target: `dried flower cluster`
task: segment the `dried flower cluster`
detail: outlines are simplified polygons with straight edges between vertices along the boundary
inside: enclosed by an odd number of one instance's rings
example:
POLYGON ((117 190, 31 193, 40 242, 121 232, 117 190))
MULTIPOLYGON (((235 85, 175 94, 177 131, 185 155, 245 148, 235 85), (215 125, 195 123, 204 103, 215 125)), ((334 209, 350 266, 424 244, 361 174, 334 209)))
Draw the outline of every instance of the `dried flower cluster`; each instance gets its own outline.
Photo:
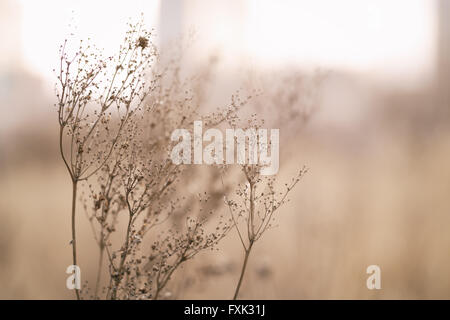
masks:
MULTIPOLYGON (((152 32, 146 30, 141 23, 131 24, 117 55, 106 59, 94 48, 81 42, 72 58, 66 51, 67 41, 62 45, 57 87, 57 106, 60 129, 60 153, 72 180, 72 232, 73 264, 77 265, 76 230, 77 189, 84 185, 82 196, 84 209, 90 222, 99 250, 99 257, 94 292, 87 284, 82 291, 76 290, 76 298, 111 299, 159 299, 177 269, 202 251, 214 248, 235 228, 245 251, 245 260, 235 297, 237 297, 252 246, 272 224, 274 212, 284 203, 288 194, 306 171, 303 168, 284 193, 277 195, 273 178, 263 178, 259 175, 260 165, 244 165, 242 169, 247 184, 239 185, 236 195, 241 201, 225 198, 225 205, 221 200, 231 187, 223 178, 225 166, 211 174, 207 183, 212 194, 193 195, 186 192, 184 186, 197 169, 173 164, 168 155, 173 143, 169 138, 174 129, 191 125, 196 120, 201 119, 206 127, 211 127, 226 123, 233 127, 239 122, 238 111, 252 99, 252 94, 242 98, 239 92, 232 96, 230 105, 207 115, 201 115, 199 109, 204 100, 205 89, 198 82, 210 77, 207 72, 199 77, 183 79, 180 74, 179 58, 174 57, 167 66, 160 62, 160 56, 152 40, 152 32), (227 208, 230 216, 217 215, 219 211, 227 208), (244 221, 247 235, 245 239, 241 225, 244 221)), ((254 115, 247 124, 256 128, 254 115)))

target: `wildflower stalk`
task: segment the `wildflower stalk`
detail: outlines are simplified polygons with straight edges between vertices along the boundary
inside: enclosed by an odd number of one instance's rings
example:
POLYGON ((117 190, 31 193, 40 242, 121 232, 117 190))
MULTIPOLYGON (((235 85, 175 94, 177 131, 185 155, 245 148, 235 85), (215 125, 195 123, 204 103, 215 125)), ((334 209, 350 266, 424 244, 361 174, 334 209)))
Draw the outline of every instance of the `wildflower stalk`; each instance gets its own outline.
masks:
POLYGON ((237 300, 237 299, 240 289, 244 276, 246 270, 247 264, 254 241, 250 241, 249 246, 249 247, 245 249, 245 254, 243 264, 242 266, 240 275, 239 280, 237 284, 233 298, 233 300, 237 300))
MULTIPOLYGON (((77 266, 76 236, 76 228, 75 224, 76 212, 76 205, 77 189, 78 179, 74 175, 73 171, 70 168, 65 157, 63 149, 63 138, 64 126, 61 124, 59 136, 59 140, 60 154, 65 164, 71 178, 72 182, 72 202, 71 215, 71 219, 72 241, 71 239, 73 265, 77 266)), ((80 296, 79 289, 75 287, 75 292, 77 300, 80 300, 80 296)))
POLYGON ((271 228, 274 220, 274 213, 280 206, 287 202, 287 196, 307 171, 305 167, 299 171, 296 177, 293 177, 290 184, 285 184, 285 191, 278 193, 282 198, 276 199, 276 194, 274 186, 274 178, 263 179, 260 175, 258 167, 253 167, 244 165, 243 170, 246 180, 246 186, 242 189, 238 189, 237 194, 243 200, 239 203, 225 198, 225 202, 228 206, 232 219, 233 224, 237 231, 244 251, 244 259, 239 277, 234 294, 233 300, 237 299, 241 288, 252 249, 256 241, 260 239, 264 232, 271 228), (238 218, 244 218, 246 225, 247 240, 245 240, 238 224, 238 218), (257 193, 257 186, 262 184, 266 190, 260 190, 257 193))
POLYGON ((250 196, 249 200, 250 204, 249 219, 247 220, 248 242, 247 246, 244 245, 244 250, 245 254, 240 276, 233 298, 233 300, 236 300, 243 280, 251 250, 255 241, 254 226, 254 217, 255 203, 254 198, 255 192, 254 185, 253 181, 249 178, 247 174, 246 174, 248 182, 249 182, 250 190, 249 189, 250 196))
MULTIPOLYGON (((77 261, 76 240, 76 205, 77 189, 77 185, 78 181, 74 178, 72 185, 72 211, 71 215, 72 233, 72 245, 73 261, 73 265, 77 266, 77 261)), ((79 289, 75 287, 75 291, 77 299, 78 300, 80 300, 80 296, 79 289)))
POLYGON ((95 292, 94 299, 98 299, 99 297, 99 293, 98 295, 101 280, 101 276, 103 263, 104 249, 104 244, 102 238, 103 240, 103 233, 99 245, 99 258, 98 262, 96 279, 95 292))

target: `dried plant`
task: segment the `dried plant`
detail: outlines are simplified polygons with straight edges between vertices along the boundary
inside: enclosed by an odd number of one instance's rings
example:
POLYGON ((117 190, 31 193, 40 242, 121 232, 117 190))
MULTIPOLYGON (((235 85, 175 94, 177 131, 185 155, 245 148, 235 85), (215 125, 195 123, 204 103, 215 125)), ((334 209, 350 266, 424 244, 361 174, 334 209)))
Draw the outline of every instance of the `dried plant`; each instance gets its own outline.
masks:
POLYGON ((88 184, 89 194, 84 197, 84 208, 88 215, 99 249, 98 267, 93 298, 101 298, 100 290, 104 256, 108 258, 109 283, 106 288, 106 299, 157 299, 175 271, 185 262, 203 250, 212 248, 227 235, 232 226, 231 221, 220 221, 213 225, 209 218, 220 203, 207 204, 209 198, 200 200, 201 206, 207 207, 209 214, 204 213, 203 208, 196 208, 196 217, 188 216, 191 212, 191 199, 186 199, 182 192, 176 191, 185 167, 174 165, 168 156, 174 143, 170 140, 171 133, 174 129, 192 124, 195 119, 204 119, 206 126, 214 126, 234 117, 236 112, 243 104, 246 99, 240 99, 237 94, 232 97, 230 105, 211 114, 201 116, 198 110, 203 96, 202 87, 198 84, 205 76, 183 80, 180 74, 179 57, 175 57, 166 65, 160 64, 152 66, 153 71, 147 75, 147 80, 152 84, 151 91, 127 119, 121 128, 121 133, 117 137, 113 150, 102 166, 91 175, 96 181, 88 184), (123 242, 116 249, 112 240, 112 234, 120 228, 119 221, 124 214, 128 218, 123 242), (182 228, 177 227, 180 216, 186 216, 186 225, 182 228), (151 245, 149 250, 145 244, 152 238, 157 238, 158 246, 151 245), (158 269, 147 268, 150 263, 157 263, 158 269), (213 232, 207 232, 206 224, 212 224, 213 232), (178 211, 177 217, 170 219, 178 211))
MULTIPOLYGON (((306 167, 301 168, 296 176, 292 178, 291 182, 285 184, 285 190, 281 191, 277 191, 275 187, 276 176, 266 176, 261 174, 265 164, 244 164, 240 166, 244 177, 244 183, 239 184, 235 192, 235 200, 224 195, 224 201, 227 206, 233 225, 236 230, 244 252, 244 258, 239 278, 234 294, 233 299, 237 299, 244 277, 249 257, 255 244, 267 230, 273 227, 273 223, 275 218, 274 214, 282 205, 289 201, 287 197, 307 171, 306 167)), ((254 140, 250 139, 245 148, 245 154, 250 158, 250 151, 259 140, 259 144, 260 150, 267 154, 268 150, 272 150, 272 145, 278 141, 261 141, 259 138, 254 140)), ((247 122, 246 130, 256 132, 264 126, 264 121, 258 121, 256 113, 247 122)), ((230 126, 235 127, 238 123, 234 120, 229 122, 230 126)))
MULTIPOLYGON (((170 125, 176 126, 181 124, 174 120, 172 104, 161 105, 159 99, 150 99, 150 103, 133 114, 128 122, 112 156, 104 167, 96 173, 98 186, 89 185, 91 192, 85 204, 100 251, 95 293, 94 298, 99 298, 99 287, 103 255, 106 250, 109 261, 109 268, 110 279, 106 296, 111 299, 128 298, 149 298, 156 299, 167 284, 171 276, 180 265, 193 257, 202 250, 214 247, 226 235, 232 226, 231 221, 219 221, 214 232, 208 234, 204 227, 207 221, 202 215, 202 209, 199 210, 199 218, 187 217, 185 231, 173 230, 174 224, 167 227, 169 234, 163 237, 166 228, 154 233, 159 240, 152 246, 149 254, 145 248, 141 248, 141 244, 151 229, 166 223, 173 213, 182 207, 182 200, 176 197, 176 187, 183 167, 175 165, 169 159, 164 134, 145 134, 148 128, 144 124, 149 119, 145 116, 150 113, 165 117, 159 118, 159 124, 170 125), (127 224, 124 241, 118 250, 111 250, 112 244, 109 240, 111 235, 117 228, 118 216, 123 211, 127 216, 127 224), (154 112, 156 100, 161 112, 154 112), (157 268, 148 269, 149 263, 156 264, 157 268)), ((178 121, 190 121, 184 115, 178 121)), ((177 95, 178 91, 171 91, 172 98, 177 95)), ((185 104, 174 104, 182 109, 185 104)), ((206 204, 209 198, 199 200, 206 204)), ((214 120, 221 121, 217 115, 214 120)), ((157 127, 150 125, 152 131, 157 127)), ((158 89, 163 84, 158 82, 158 89)))
MULTIPOLYGON (((154 62, 157 55, 155 47, 150 42, 151 33, 141 28, 142 24, 130 25, 130 29, 127 33, 117 56, 113 57, 103 58, 100 52, 90 45, 85 45, 82 40, 79 47, 71 57, 67 51, 68 42, 66 39, 60 49, 60 61, 56 94, 59 125, 59 145, 60 153, 72 181, 72 232, 73 264, 77 266, 76 235, 76 203, 78 183, 87 179, 103 168, 113 152, 124 127, 132 114, 143 102, 152 89, 152 83, 145 82, 145 73, 149 66, 154 62)), ((75 295, 80 298, 78 288, 75 295)))
POLYGON ((284 204, 288 201, 287 197, 301 178, 307 171, 307 168, 302 168, 289 184, 285 184, 285 190, 281 192, 276 192, 274 186, 275 178, 260 175, 258 166, 250 166, 246 165, 242 167, 242 171, 245 177, 245 183, 238 186, 236 193, 238 200, 235 200, 225 197, 225 202, 227 205, 244 251, 244 258, 239 278, 234 294, 233 299, 236 300, 238 296, 243 280, 251 251, 255 244, 267 230, 273 227, 274 217, 275 212, 284 204), (243 220, 244 227, 240 225, 243 220))
MULTIPOLYGON (((72 228, 73 264, 77 265, 76 228, 75 224, 77 193, 81 181, 88 192, 83 191, 84 208, 90 222, 99 253, 94 292, 90 297, 96 299, 159 299, 166 289, 174 273, 185 263, 203 251, 215 249, 220 241, 236 228, 245 253, 244 262, 235 294, 237 298, 253 245, 271 225, 274 213, 286 200, 287 195, 307 170, 302 169, 285 193, 275 194, 274 179, 260 176, 261 165, 246 165, 242 167, 247 184, 236 192, 242 202, 225 199, 226 207, 221 200, 224 193, 231 189, 231 183, 225 183, 220 170, 213 168, 214 173, 199 187, 210 187, 212 194, 188 195, 183 186, 198 169, 172 163, 169 155, 174 144, 170 135, 176 128, 191 127, 195 120, 202 120, 206 129, 227 123, 234 128, 239 121, 238 111, 252 99, 252 94, 243 98, 240 92, 232 95, 230 104, 210 114, 200 114, 205 99, 204 79, 210 79, 210 69, 195 77, 182 78, 180 68, 181 56, 173 55, 167 64, 161 63, 160 54, 152 42, 152 32, 146 31, 142 22, 131 24, 117 55, 104 59, 98 51, 82 42, 71 59, 66 51, 67 41, 61 47, 61 57, 57 88, 60 152, 72 181, 72 228), (231 214, 227 219, 215 213, 227 208, 231 214), (246 225, 246 240, 240 226, 243 220, 246 225), (107 271, 107 279, 101 280, 107 271)), ((76 290, 77 299, 88 297, 90 288, 86 285, 81 292, 76 290)))

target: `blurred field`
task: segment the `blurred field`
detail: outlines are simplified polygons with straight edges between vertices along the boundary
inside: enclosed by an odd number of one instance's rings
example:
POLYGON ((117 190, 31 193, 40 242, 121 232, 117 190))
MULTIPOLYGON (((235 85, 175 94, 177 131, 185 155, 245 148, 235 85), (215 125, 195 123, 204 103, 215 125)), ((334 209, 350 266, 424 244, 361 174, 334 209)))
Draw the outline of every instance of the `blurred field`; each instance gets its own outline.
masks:
MULTIPOLYGON (((411 299, 450 298, 450 257, 450 236, 447 229, 450 222, 448 194, 450 187, 450 136, 446 131, 423 138, 393 129, 378 131, 375 140, 369 137, 331 131, 319 134, 305 130, 289 145, 282 145, 280 181, 288 180, 292 172, 302 164, 308 164, 310 171, 291 196, 292 201, 281 210, 278 217, 279 227, 268 232, 257 245, 250 261, 248 276, 243 284, 242 298, 311 299, 390 298, 411 299), (366 267, 372 264, 380 265, 382 273, 382 290, 369 291, 366 287, 366 267)), ((65 268, 70 264, 69 223, 70 185, 55 149, 50 146, 48 157, 6 163, 2 170, 0 184, 0 230, 0 298, 72 298, 72 293, 65 288, 65 268)), ((238 238, 232 235, 223 243, 219 251, 190 262, 175 276, 177 285, 171 289, 176 298, 230 298, 242 258, 238 238)), ((80 259, 83 270, 83 280, 91 280, 94 270, 89 270, 87 266, 95 264, 97 252, 84 214, 81 209, 78 214, 80 241, 80 259)))
MULTIPOLYGON (((66 267, 72 264, 70 217, 71 183, 57 149, 58 130, 52 70, 59 61, 58 50, 69 24, 79 25, 79 37, 90 36, 101 47, 117 49, 127 19, 147 9, 149 23, 157 24, 158 43, 164 48, 174 45, 174 54, 163 54, 161 61, 180 59, 180 74, 196 84, 189 93, 196 93, 202 111, 210 112, 229 104, 231 95, 239 89, 266 93, 248 109, 244 109, 243 122, 254 113, 267 120, 267 128, 280 128, 280 186, 305 164, 310 170, 289 196, 291 201, 277 212, 278 227, 267 232, 254 248, 239 297, 245 299, 450 299, 450 115, 448 85, 450 81, 450 1, 380 1, 368 3, 352 0, 342 2, 286 1, 281 5, 271 1, 209 1, 193 1, 188 9, 181 0, 145 2, 132 0, 127 6, 104 1, 80 2, 78 7, 56 1, 35 2, 26 0, 0 0, 1 33, 0 59, 0 299, 74 299, 74 294, 66 288, 66 267), (370 265, 381 266, 381 290, 368 290, 366 268, 370 265), (97 12, 106 7, 109 15, 98 16, 97 12), (198 35, 189 28, 198 23, 198 35)), ((218 251, 203 253, 177 271, 165 299, 231 299, 238 279, 243 253, 237 234, 233 231, 221 244, 218 251)), ((83 282, 94 283, 98 254, 92 231, 82 207, 78 205, 77 218, 78 255, 83 282)), ((182 191, 191 196, 204 191, 213 193, 221 201, 223 191, 195 172, 182 191)), ((120 242, 123 232, 121 228, 114 239, 120 242)))

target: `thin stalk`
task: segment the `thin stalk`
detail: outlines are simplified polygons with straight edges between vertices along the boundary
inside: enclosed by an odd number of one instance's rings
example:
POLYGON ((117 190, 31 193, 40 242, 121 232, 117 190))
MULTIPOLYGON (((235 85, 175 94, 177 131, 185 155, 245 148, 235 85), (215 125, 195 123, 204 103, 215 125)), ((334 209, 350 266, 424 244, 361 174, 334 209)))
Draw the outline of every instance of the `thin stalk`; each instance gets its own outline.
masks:
POLYGON ((251 250, 254 242, 252 241, 250 241, 249 246, 247 250, 245 250, 245 255, 242 267, 240 276, 233 298, 233 300, 236 300, 238 296, 242 282, 243 282, 243 280, 247 265, 251 250))
MULTIPOLYGON (((73 193, 72 194, 72 223, 72 239, 73 259, 73 265, 77 266, 77 262, 76 241, 76 227, 75 223, 76 209, 77 186, 77 180, 73 180, 72 189, 73 193)), ((79 288, 75 288, 75 291, 77 299, 80 300, 79 288)))
MULTIPOLYGON (((98 293, 100 285, 101 279, 102 268, 103 262, 104 251, 104 247, 103 242, 101 242, 100 246, 99 257, 97 274, 96 278, 95 295, 95 299, 98 299, 99 297, 98 293)), ((100 241, 104 241, 102 240, 101 240, 100 241)))

